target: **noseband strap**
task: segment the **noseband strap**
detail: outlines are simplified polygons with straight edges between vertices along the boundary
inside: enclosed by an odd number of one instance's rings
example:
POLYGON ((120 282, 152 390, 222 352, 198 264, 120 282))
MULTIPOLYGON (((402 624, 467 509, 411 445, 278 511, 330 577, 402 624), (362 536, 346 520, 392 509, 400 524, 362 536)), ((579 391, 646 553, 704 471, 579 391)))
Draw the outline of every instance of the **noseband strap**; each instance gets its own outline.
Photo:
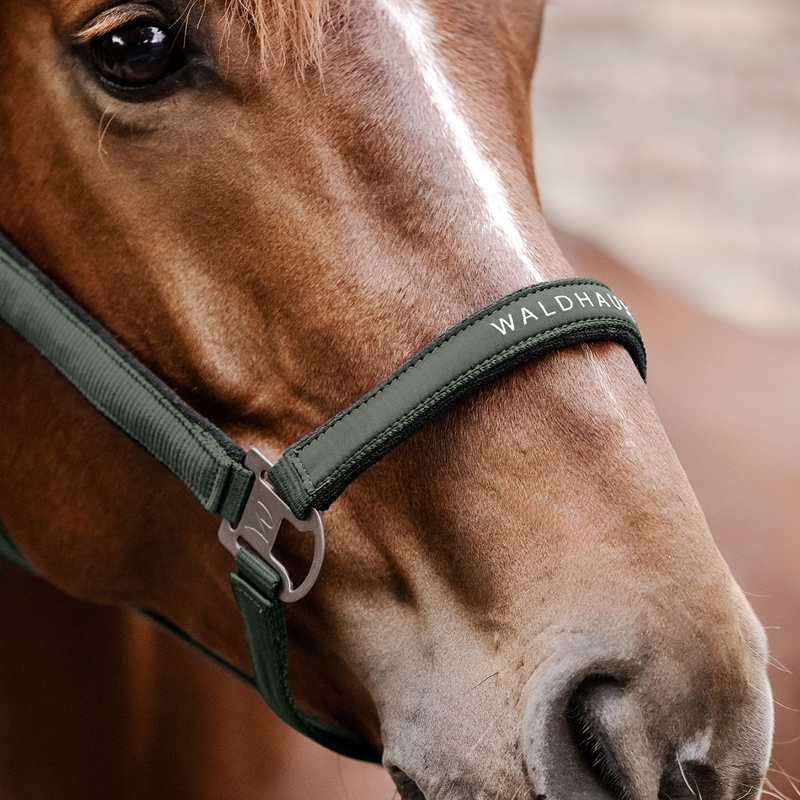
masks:
POLYGON ((349 484, 375 462, 448 407, 484 383, 522 363, 558 349, 593 341, 616 341, 628 349, 643 379, 646 373, 646 355, 637 324, 626 305, 601 282, 579 278, 534 285, 498 300, 457 324, 419 352, 365 396, 289 448, 269 472, 269 479, 297 517, 302 519, 310 508, 327 509, 349 484))
MULTIPOLYGON (((317 550, 313 570, 320 571, 324 540, 317 510, 324 510, 365 470, 448 407, 486 382, 524 362, 584 342, 611 341, 626 347, 644 379, 647 359, 638 326, 626 305, 602 282, 579 278, 540 284, 515 292, 476 312, 426 346, 365 396, 286 450, 274 467, 254 472, 248 465, 270 465, 257 450, 247 455, 232 439, 188 406, 60 288, 0 235, 0 317, 57 369, 91 404, 168 468, 193 492, 205 509, 225 518, 219 536, 236 555, 237 572, 231 576, 232 588, 245 621, 256 687, 276 714, 300 732, 331 749, 361 760, 381 761, 378 752, 351 734, 333 729, 302 714, 291 697, 288 678, 288 643, 281 599, 296 600, 307 592, 313 580, 294 590, 283 566, 270 554, 282 518, 314 532, 317 550)), ((0 553, 24 567, 30 565, 0 530, 0 553)))

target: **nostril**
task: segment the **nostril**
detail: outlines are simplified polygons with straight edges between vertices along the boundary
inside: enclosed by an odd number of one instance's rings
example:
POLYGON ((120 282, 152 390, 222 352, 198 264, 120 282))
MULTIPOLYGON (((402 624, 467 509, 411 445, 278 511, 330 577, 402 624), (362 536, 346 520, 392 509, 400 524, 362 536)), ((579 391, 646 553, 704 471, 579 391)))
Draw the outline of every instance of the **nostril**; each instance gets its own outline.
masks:
MULTIPOLYGON (((555 800, 757 800, 768 759, 771 724, 769 689, 751 683, 750 676, 723 672, 711 682, 705 672, 672 655, 654 656, 650 647, 641 650, 622 634, 619 640, 570 638, 568 652, 556 652, 531 675, 521 732, 526 771, 534 793, 555 800)), ((708 662, 708 676, 717 662, 708 662)))
POLYGON ((583 680, 570 697, 566 710, 567 721, 572 739, 580 759, 584 766, 595 778, 603 789, 613 797, 628 797, 622 768, 614 754, 614 749, 601 719, 602 698, 610 693, 615 694, 623 690, 623 684, 619 679, 611 676, 593 675, 583 680))
MULTIPOLYGON (((720 800, 724 793, 724 789, 715 770, 711 767, 702 763, 688 762, 682 762, 675 756, 673 763, 663 774, 660 782, 658 796, 659 800, 716 800, 720 800)), ((750 793, 745 792, 745 797, 750 793)))
POLYGON ((389 773, 397 788, 398 793, 403 800, 425 800, 425 796, 414 781, 401 769, 390 764, 387 768, 389 773))

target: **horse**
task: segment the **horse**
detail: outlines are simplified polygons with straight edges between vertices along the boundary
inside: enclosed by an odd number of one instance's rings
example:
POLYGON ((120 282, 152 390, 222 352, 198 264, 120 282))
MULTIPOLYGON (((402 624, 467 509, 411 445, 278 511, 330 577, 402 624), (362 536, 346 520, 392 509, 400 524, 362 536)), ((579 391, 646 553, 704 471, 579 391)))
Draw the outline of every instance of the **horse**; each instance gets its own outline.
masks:
MULTIPOLYGON (((0 229, 182 399, 240 443, 274 459, 291 443, 351 403, 447 328, 506 293, 573 274, 542 216, 535 183, 528 102, 543 9, 541 2, 334 0, 126 3, 91 0, 5 0, 0 9, 0 229)), ((358 736, 374 747, 404 800, 460 798, 663 797, 737 800, 757 796, 767 767, 773 724, 764 632, 717 549, 635 367, 619 344, 600 342, 569 347, 517 367, 450 408, 364 473, 324 515, 329 540, 324 569, 311 594, 287 608, 292 693, 307 714, 358 736)), ((80 602, 151 609, 242 672, 251 670, 246 640, 228 582, 232 559, 215 537, 216 522, 177 479, 94 409, 10 329, 2 328, 1 522, 10 539, 43 579, 80 602)), ((131 729, 129 766, 141 763, 152 731, 131 729)), ((283 536, 282 558, 302 563, 305 540, 283 536)), ((29 797, 32 789, 16 779, 13 797, 29 797)))

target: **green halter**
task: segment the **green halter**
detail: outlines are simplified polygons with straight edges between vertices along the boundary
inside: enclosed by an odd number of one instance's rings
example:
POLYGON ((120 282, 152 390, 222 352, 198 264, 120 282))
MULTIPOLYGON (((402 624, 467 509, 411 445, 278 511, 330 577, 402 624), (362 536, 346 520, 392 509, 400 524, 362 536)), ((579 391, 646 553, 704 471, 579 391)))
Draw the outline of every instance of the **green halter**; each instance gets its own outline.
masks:
MULTIPOLYGON (((191 408, 117 342, 115 338, 0 235, 0 317, 54 366, 90 403, 161 462, 192 491, 207 511, 223 516, 219 539, 235 553, 237 572, 231 575, 232 589, 243 616, 251 652, 253 682, 273 711, 293 728, 329 748, 350 757, 380 762, 380 754, 356 737, 309 718, 297 708, 289 690, 288 646, 282 601, 298 600, 310 589, 322 564, 324 541, 319 511, 327 508, 356 477, 450 405, 493 378, 526 361, 577 343, 614 340, 627 348, 644 379, 646 359, 640 332, 626 305, 602 282, 577 278, 536 285, 511 294, 473 314, 432 342, 356 403, 286 450, 273 467, 256 450, 246 454, 234 441, 191 408), (314 533, 316 548, 311 573, 297 589, 271 551, 282 518, 314 533)), ((1 530, 0 553, 23 567, 33 569, 1 530)), ((157 619, 185 638, 194 641, 166 620, 157 619)))

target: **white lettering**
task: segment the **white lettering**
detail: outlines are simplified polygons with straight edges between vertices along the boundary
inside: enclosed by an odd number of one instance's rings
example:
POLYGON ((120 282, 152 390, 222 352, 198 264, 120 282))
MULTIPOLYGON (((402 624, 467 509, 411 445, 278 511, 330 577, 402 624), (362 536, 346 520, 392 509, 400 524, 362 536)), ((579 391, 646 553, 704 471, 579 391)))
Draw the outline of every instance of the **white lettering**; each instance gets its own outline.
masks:
POLYGON ((505 336, 506 334, 506 324, 511 331, 515 330, 514 329, 514 322, 511 314, 509 314, 507 319, 500 317, 499 320, 499 324, 492 322, 491 325, 505 336))
POLYGON ((596 297, 598 301, 598 305, 601 306, 606 305, 604 306, 611 307, 609 302, 598 292, 596 292, 596 297))
POLYGON ((608 296, 611 302, 618 310, 622 310, 622 308, 621 301, 615 296, 611 294, 606 295, 608 296))
POLYGON ((622 305, 624 309, 626 314, 633 319, 634 319, 632 314, 627 306, 624 302, 624 301, 619 300, 622 305))
POLYGON ((538 321, 538 317, 523 306, 521 309, 523 326, 527 324, 527 320, 531 318, 538 321))
POLYGON ((560 295, 553 298, 558 304, 562 311, 567 311, 572 309, 574 304, 572 300, 568 296, 560 295), (569 304, 566 308, 562 300, 563 300, 569 303, 569 304))
POLYGON ((557 313, 556 311, 550 312, 548 312, 541 302, 538 302, 538 304, 542 310, 542 311, 545 315, 546 316, 552 316, 556 314, 557 313))
POLYGON ((574 295, 579 302, 581 303, 581 307, 585 307, 588 303, 589 306, 595 306, 586 292, 581 295, 577 294, 579 293, 574 293, 574 295))

